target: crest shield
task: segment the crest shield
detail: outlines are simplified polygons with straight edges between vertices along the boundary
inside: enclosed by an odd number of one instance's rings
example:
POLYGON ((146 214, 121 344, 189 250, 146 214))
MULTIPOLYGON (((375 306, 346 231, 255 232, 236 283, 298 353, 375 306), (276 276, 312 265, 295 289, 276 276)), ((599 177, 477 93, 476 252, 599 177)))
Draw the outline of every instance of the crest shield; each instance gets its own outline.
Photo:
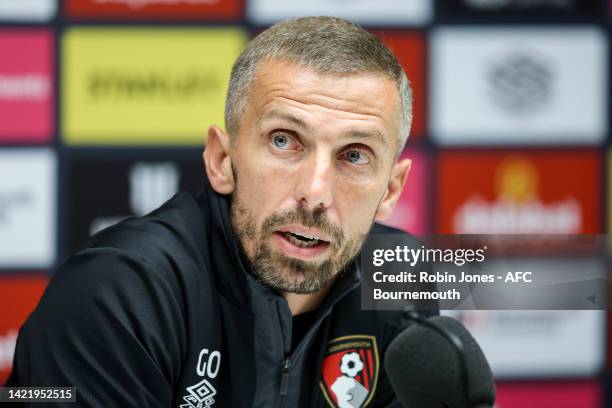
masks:
POLYGON ((355 408, 366 407, 371 401, 376 390, 379 372, 379 357, 375 337, 364 335, 352 335, 333 339, 328 344, 328 349, 324 358, 322 368, 322 375, 320 386, 324 396, 330 407, 337 408, 355 408))

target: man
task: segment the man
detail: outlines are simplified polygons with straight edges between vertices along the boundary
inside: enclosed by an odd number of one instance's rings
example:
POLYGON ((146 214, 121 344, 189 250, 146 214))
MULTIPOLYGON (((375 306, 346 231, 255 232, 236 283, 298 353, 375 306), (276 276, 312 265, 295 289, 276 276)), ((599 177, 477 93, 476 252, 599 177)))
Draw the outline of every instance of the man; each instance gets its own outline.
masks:
MULTIPOLYGON (((374 36, 346 21, 325 16, 284 21, 263 32, 249 44, 233 66, 226 104, 226 131, 211 125, 204 157, 206 176, 204 191, 197 197, 181 192, 148 216, 127 220, 96 235, 83 250, 67 260, 53 278, 43 298, 20 332, 10 385, 77 386, 77 400, 84 406, 109 407, 384 407, 397 404, 381 363, 386 347, 400 329, 381 314, 360 310, 358 254, 375 221, 389 216, 400 195, 410 170, 410 160, 397 161, 409 132, 411 117, 411 94, 405 73, 391 52, 374 36)), ((373 230, 387 232, 394 230, 376 225, 373 230)))

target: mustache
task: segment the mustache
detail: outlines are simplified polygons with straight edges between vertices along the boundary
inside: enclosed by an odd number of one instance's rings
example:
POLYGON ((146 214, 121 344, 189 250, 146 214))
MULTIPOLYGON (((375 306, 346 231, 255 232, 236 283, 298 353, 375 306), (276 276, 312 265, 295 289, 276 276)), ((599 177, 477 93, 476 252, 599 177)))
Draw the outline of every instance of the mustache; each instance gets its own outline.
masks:
POLYGON ((300 224, 309 228, 317 228, 329 236, 331 240, 330 245, 340 247, 344 240, 344 234, 341 228, 328 221, 327 214, 323 211, 309 211, 303 207, 297 207, 297 210, 289 210, 269 216, 263 223, 261 229, 263 235, 271 234, 284 225, 292 223, 300 224))

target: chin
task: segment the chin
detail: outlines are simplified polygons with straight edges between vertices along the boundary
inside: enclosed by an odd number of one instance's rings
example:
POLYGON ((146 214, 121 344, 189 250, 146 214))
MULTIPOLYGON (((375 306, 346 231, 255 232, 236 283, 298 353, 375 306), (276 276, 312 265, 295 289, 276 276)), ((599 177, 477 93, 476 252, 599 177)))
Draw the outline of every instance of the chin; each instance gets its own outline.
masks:
POLYGON ((290 282, 294 285, 298 285, 302 284, 305 280, 305 275, 303 271, 299 271, 294 269, 290 269, 284 268, 282 273, 281 276, 282 280, 286 282, 290 282))

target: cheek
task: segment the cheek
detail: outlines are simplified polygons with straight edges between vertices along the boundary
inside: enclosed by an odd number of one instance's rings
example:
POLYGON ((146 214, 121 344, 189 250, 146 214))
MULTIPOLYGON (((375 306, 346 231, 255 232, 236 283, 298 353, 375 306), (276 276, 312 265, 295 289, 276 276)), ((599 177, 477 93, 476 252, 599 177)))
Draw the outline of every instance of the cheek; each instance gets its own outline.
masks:
POLYGON ((286 174, 283 174, 282 169, 263 164, 259 165, 244 162, 237 166, 238 172, 238 180, 236 193, 241 203, 250 212, 259 230, 265 219, 282 208, 286 198, 290 196, 288 188, 292 185, 286 174))
POLYGON ((337 202, 340 219, 345 228, 347 235, 360 234, 367 232, 374 218, 380 199, 385 191, 380 188, 380 183, 361 183, 357 185, 344 183, 339 186, 337 194, 337 202))

